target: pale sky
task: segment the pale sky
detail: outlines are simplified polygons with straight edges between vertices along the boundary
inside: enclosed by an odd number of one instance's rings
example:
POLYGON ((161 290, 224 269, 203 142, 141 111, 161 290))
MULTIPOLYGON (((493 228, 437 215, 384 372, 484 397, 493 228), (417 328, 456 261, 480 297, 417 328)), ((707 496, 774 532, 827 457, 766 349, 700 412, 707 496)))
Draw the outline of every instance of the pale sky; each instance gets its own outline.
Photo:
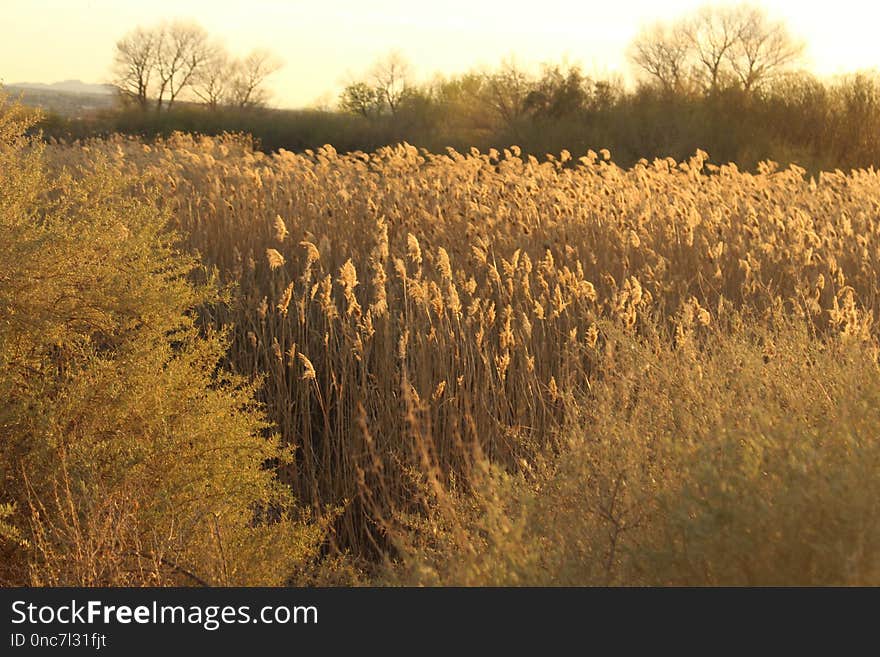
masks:
MULTIPOLYGON (((675 18, 704 4, 706 0, 604 0, 600 2, 549 0, 320 0, 0 0, 0 82, 53 82, 72 78, 94 83, 108 82, 115 41, 131 29, 171 18, 193 19, 238 55, 256 47, 272 49, 286 64, 271 80, 272 105, 284 107, 306 106, 321 101, 333 103, 344 81, 358 77, 377 57, 397 49, 410 61, 418 78, 427 79, 435 73, 455 74, 480 66, 492 68, 511 55, 523 66, 562 61, 581 64, 587 74, 628 73, 624 51, 643 23, 675 18)), ((793 34, 807 41, 809 67, 824 75, 880 66, 880 3, 863 0, 767 0, 761 3, 775 17, 785 20, 793 34)))

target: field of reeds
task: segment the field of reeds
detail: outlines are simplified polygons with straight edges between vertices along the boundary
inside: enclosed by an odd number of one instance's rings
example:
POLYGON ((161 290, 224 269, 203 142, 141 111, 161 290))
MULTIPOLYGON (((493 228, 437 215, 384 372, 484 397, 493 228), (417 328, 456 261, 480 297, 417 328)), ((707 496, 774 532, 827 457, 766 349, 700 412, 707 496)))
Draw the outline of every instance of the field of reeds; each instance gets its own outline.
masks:
POLYGON ((714 165, 703 151, 684 162, 659 159, 620 169, 607 151, 526 158, 515 145, 502 151, 429 153, 404 144, 370 153, 339 154, 330 146, 301 154, 256 152, 245 137, 202 138, 180 135, 148 145, 126 137, 38 147, 5 122, 0 170, 4 242, 11 244, 0 283, 4 391, 11 391, 0 419, 5 441, 1 533, 7 557, 3 581, 72 584, 684 584, 880 584, 880 342, 880 172, 825 172, 816 177, 766 161, 755 173, 714 165))

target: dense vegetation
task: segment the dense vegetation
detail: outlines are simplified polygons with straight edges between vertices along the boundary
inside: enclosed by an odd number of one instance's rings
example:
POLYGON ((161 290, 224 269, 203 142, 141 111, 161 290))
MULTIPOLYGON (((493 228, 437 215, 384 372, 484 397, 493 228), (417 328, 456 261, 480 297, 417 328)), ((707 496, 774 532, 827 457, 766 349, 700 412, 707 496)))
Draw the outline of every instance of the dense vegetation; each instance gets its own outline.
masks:
POLYGON ((2 502, 0 580, 5 584, 90 585, 226 583, 283 583, 298 563, 316 552, 321 538, 317 525, 302 524, 303 513, 264 466, 268 460, 285 461, 286 453, 252 400, 252 383, 217 370, 227 341, 221 334, 198 334, 194 311, 218 298, 216 289, 204 281, 196 283, 197 261, 174 250, 174 236, 165 230, 168 217, 148 197, 133 199, 128 192, 131 184, 105 157, 90 158, 88 171, 72 169, 55 175, 48 170, 42 149, 21 137, 25 123, 17 110, 0 107, 0 226, 3 248, 0 257, 0 409, 2 502), (259 522, 270 513, 275 523, 259 522))
POLYGON ((647 84, 629 92, 613 82, 590 79, 575 68, 549 67, 543 74, 527 77, 511 90, 510 72, 468 75, 408 89, 395 113, 358 114, 349 111, 210 108, 184 104, 160 113, 132 108, 103 112, 85 119, 45 118, 40 126, 46 136, 67 139, 119 133, 149 138, 166 137, 177 131, 216 135, 226 132, 251 134, 267 154, 283 149, 299 153, 331 142, 339 152, 370 151, 404 141, 437 153, 450 146, 462 152, 473 146, 483 151, 518 143, 525 153, 540 157, 566 149, 574 153, 609 148, 621 166, 629 167, 643 157, 685 159, 702 147, 718 163, 735 162, 745 170, 753 170, 761 160, 771 159, 784 165, 795 163, 811 172, 880 166, 880 80, 875 73, 866 72, 824 82, 809 74, 789 74, 750 94, 735 86, 712 93, 689 90, 669 91, 647 84))
POLYGON ((120 136, 44 147, 21 137, 23 126, 6 111, 0 155, 3 256, 0 325, 4 583, 109 584, 343 582, 430 584, 880 584, 878 323, 880 254, 880 175, 867 169, 808 176, 803 169, 762 162, 755 174, 711 164, 701 150, 683 160, 645 159, 621 169, 606 150, 533 158, 519 148, 434 154, 406 144, 342 156, 329 146, 303 153, 254 151, 247 139, 177 136, 149 143, 120 136))
POLYGON ((39 126, 45 136, 67 139, 123 134, 148 138, 166 138, 177 131, 217 136, 227 132, 252 135, 258 149, 270 154, 282 149, 299 153, 331 143, 339 152, 365 151, 405 142, 432 151, 502 148, 516 143, 526 155, 611 149, 619 166, 630 167, 643 158, 687 159, 698 149, 708 150, 714 163, 733 163, 752 172, 764 160, 797 165, 811 172, 880 166, 880 78, 874 69, 823 80, 803 69, 806 44, 759 5, 743 2, 736 4, 706 5, 669 20, 643 25, 626 51, 636 84, 625 85, 620 77, 590 77, 576 65, 545 64, 540 71, 524 68, 509 59, 496 68, 418 81, 405 55, 393 49, 344 85, 337 102, 320 110, 271 110, 268 81, 283 62, 271 52, 259 48, 240 60, 232 58, 223 44, 195 22, 177 20, 136 27, 115 43, 112 77, 117 93, 117 109, 76 114, 77 118, 46 117, 39 126))

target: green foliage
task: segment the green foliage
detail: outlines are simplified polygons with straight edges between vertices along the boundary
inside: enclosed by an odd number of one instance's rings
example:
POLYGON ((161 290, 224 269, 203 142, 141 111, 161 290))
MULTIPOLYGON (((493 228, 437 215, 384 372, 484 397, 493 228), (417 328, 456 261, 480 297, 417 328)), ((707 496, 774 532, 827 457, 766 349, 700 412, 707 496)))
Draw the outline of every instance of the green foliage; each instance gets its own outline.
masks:
POLYGON ((383 101, 381 90, 364 82, 357 82, 346 86, 340 97, 339 104, 342 111, 367 118, 378 117, 383 111, 383 101))
POLYGON ((47 175, 40 147, 21 135, 27 126, 16 107, 0 107, 0 257, 0 463, 3 564, 0 579, 4 584, 105 585, 283 583, 301 562, 312 559, 321 537, 320 527, 306 519, 264 464, 287 458, 253 400, 252 386, 217 369, 226 347, 222 335, 200 335, 193 310, 217 298, 211 286, 190 283, 195 261, 178 253, 164 217, 152 201, 132 198, 126 191, 132 182, 118 176, 96 156, 89 173, 47 175))

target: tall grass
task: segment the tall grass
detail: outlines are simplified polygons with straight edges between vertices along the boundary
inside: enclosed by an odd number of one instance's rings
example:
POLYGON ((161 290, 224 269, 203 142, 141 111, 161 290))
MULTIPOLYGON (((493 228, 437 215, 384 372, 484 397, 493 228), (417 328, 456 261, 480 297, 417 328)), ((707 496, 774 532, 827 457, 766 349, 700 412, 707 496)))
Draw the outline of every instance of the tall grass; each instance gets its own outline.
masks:
POLYGON ((383 575, 389 583, 477 585, 519 584, 524 585, 876 585, 880 578, 876 547, 880 538, 880 519, 876 510, 880 448, 877 434, 880 385, 876 360, 870 349, 846 337, 817 342, 802 322, 777 317, 770 326, 747 318, 723 329, 707 329, 699 349, 677 349, 658 335, 632 336, 611 325, 602 334, 614 352, 606 362, 610 370, 585 396, 573 399, 570 423, 562 432, 564 448, 513 474, 486 464, 468 474, 474 490, 465 493, 452 485, 422 487, 433 512, 424 519, 398 519, 394 530, 400 557, 386 565, 383 575))
POLYGON ((766 162, 756 175, 709 163, 701 151, 687 161, 643 160, 627 171, 614 165, 608 152, 524 158, 516 146, 502 151, 432 154, 407 145, 341 156, 330 145, 301 155, 255 153, 245 139, 175 137, 149 145, 122 137, 48 149, 52 168, 92 168, 98 159, 127 182, 127 194, 158 196, 186 247, 231 290, 229 295, 200 304, 201 331, 230 330, 223 366, 237 376, 260 382, 258 394, 293 459, 275 465, 278 478, 320 518, 336 508, 324 553, 346 555, 385 581, 433 583, 853 583, 875 581, 876 514, 868 503, 876 450, 871 400, 877 389, 877 263, 880 256, 880 177, 875 170, 824 173, 816 178, 766 162))

